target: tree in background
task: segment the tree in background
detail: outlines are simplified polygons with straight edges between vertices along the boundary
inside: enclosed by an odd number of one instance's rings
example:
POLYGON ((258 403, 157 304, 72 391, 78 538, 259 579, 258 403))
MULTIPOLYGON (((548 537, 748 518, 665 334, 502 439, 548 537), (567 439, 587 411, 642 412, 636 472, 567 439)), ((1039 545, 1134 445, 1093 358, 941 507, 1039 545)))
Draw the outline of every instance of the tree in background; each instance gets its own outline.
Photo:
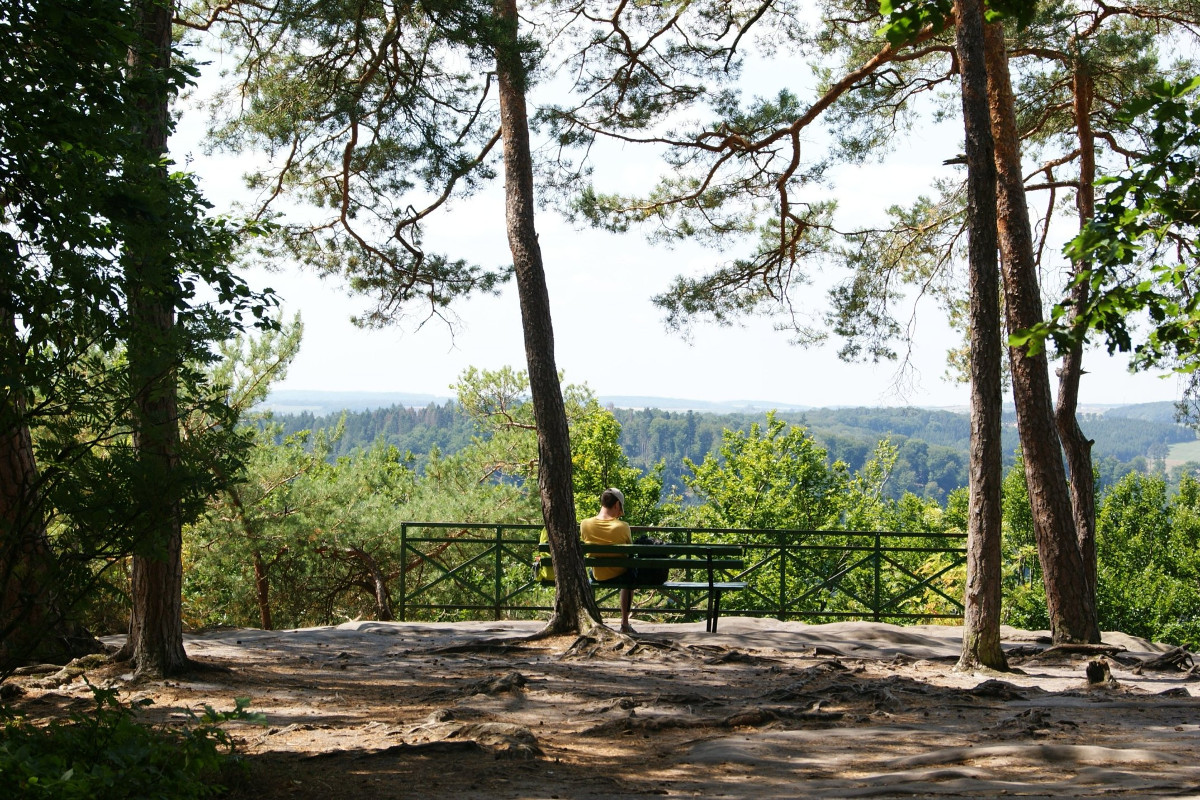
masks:
POLYGON ((5 79, 0 82, 0 187, 0 420, 0 642, 0 669, 6 670, 29 657, 59 661, 96 649, 68 618, 75 603, 67 566, 56 556, 46 528, 61 468, 78 452, 73 447, 59 460, 38 462, 34 435, 60 418, 64 407, 106 419, 103 400, 86 406, 79 363, 88 360, 90 348, 114 341, 104 333, 120 315, 108 251, 118 243, 104 217, 116 192, 111 175, 128 151, 124 128, 128 114, 122 85, 128 16, 122 4, 69 3, 66 9, 18 0, 5 0, 0 7, 0 48, 6 53, 5 79))
POLYGON ((1001 417, 1002 411, 999 300, 996 254, 998 217, 996 147, 986 105, 988 85, 994 65, 988 66, 983 2, 960 0, 954 6, 957 56, 962 74, 961 90, 967 169, 967 208, 969 295, 968 306, 970 352, 969 367, 971 391, 971 433, 967 571, 964 595, 963 644, 957 668, 963 670, 979 668, 1007 669, 1007 662, 1000 644, 1001 586, 1001 417))
MULTIPOLYGON (((131 396, 130 428, 137 467, 143 478, 133 488, 140 530, 134 553, 131 581, 132 607, 128 641, 114 658, 133 661, 137 675, 162 676, 185 670, 189 665, 182 639, 182 527, 202 507, 204 491, 196 486, 211 471, 207 465, 188 464, 180 437, 181 385, 203 386, 203 376, 188 365, 213 361, 209 343, 226 338, 240 326, 240 314, 249 309, 265 327, 272 323, 263 315, 268 300, 256 295, 228 269, 237 235, 230 227, 204 219, 205 203, 188 177, 168 171, 167 145, 171 130, 170 103, 193 73, 178 60, 172 45, 173 3, 169 0, 139 0, 134 7, 125 84, 134 110, 127 127, 137 158, 123 165, 122 179, 126 192, 114 221, 123 243, 120 259, 128 316, 126 348, 131 396), (215 313, 213 305, 195 301, 198 281, 214 289, 219 302, 233 304, 234 315, 215 313)), ((218 401, 208 406, 230 423, 236 416, 218 401)))
POLYGON ((594 508, 598 513, 600 496, 607 487, 618 487, 624 494, 624 520, 632 525, 658 526, 676 508, 673 503, 663 504, 662 460, 648 472, 631 465, 620 444, 621 425, 610 411, 602 409, 577 422, 571 434, 575 504, 579 517, 585 517, 594 508))
POLYGON ((534 221, 534 185, 526 100, 537 62, 537 49, 521 29, 515 1, 456 3, 421 3, 403 10, 383 7, 218 5, 201 11, 196 27, 207 27, 219 19, 240 50, 244 112, 225 129, 224 141, 288 152, 273 177, 258 180, 267 193, 261 211, 286 192, 334 211, 329 222, 284 227, 284 239, 295 256, 326 271, 345 272, 352 289, 376 296, 378 304, 365 321, 378 325, 402 317, 415 302, 427 301, 430 314, 442 315, 455 297, 492 288, 511 270, 489 271, 422 251, 421 222, 454 196, 468 194, 495 176, 492 149, 501 141, 506 197, 506 224, 521 310, 532 402, 537 422, 540 495, 558 574, 555 607, 547 631, 586 630, 601 620, 587 583, 574 519, 569 432, 555 364, 549 301, 534 221), (415 203, 405 196, 420 185, 426 193, 415 203))
MULTIPOLYGON (((1128 169, 1099 182, 1107 190, 1094 215, 1066 250, 1080 266, 1068 297, 1053 309, 1050 320, 1020 333, 1035 349, 1050 338, 1064 351, 1082 346, 1094 330, 1106 341, 1109 351, 1132 352, 1131 366, 1137 369, 1167 367, 1192 376, 1197 375, 1196 301, 1192 283, 1196 261, 1196 217, 1200 204, 1200 183, 1197 179, 1196 155, 1200 148, 1200 110, 1191 94, 1200 86, 1200 77, 1177 82, 1165 80, 1152 85, 1115 115, 1115 123, 1131 127, 1151 120, 1143 136, 1145 151, 1129 154, 1128 169), (1144 337, 1135 337, 1135 322, 1143 311, 1149 314, 1150 326, 1144 337)), ((1183 416, 1194 418, 1187 405, 1195 405, 1198 381, 1193 377, 1179 409, 1183 416)))
POLYGON ((706 526, 758 529, 791 529, 820 530, 830 528, 839 522, 847 500, 848 471, 843 463, 828 464, 826 450, 820 448, 803 427, 791 426, 769 412, 764 425, 753 424, 748 431, 725 431, 718 457, 707 456, 702 463, 685 462, 693 474, 684 481, 703 501, 696 513, 696 523, 706 526))
MULTIPOLYGON (((210 345, 239 326, 244 311, 262 314, 266 301, 249 290, 228 268, 236 230, 206 216, 207 206, 188 177, 168 173, 158 141, 166 132, 166 101, 188 76, 178 64, 148 55, 143 26, 151 9, 124 3, 35 4, 6 2, 0 32, 14 56, 3 83, 5 120, 0 127, 0 169, 3 173, 2 280, 4 388, 0 411, 6 467, 4 494, 17 523, 3 530, 2 577, 28 581, 14 592, 31 613, 3 611, 3 625, 25 626, 20 636, 7 629, 5 644, 43 634, 61 642, 61 616, 102 580, 106 567, 132 551, 161 558, 171 543, 150 541, 166 513, 190 511, 213 483, 206 461, 223 450, 209 435, 176 449, 171 474, 135 454, 130 434, 145 445, 145 418, 133 412, 136 397, 155 404, 175 394, 178 380, 190 405, 218 412, 221 402, 186 363, 211 360, 210 345), (150 318, 161 321, 179 312, 179 320, 166 335, 150 335, 150 318), (139 266, 168 255, 170 261, 143 272, 139 266), (135 373, 161 387, 148 392, 135 373)), ((179 607, 169 591, 143 594, 142 619, 152 606, 166 615, 159 630, 179 627, 168 620, 179 607)), ((171 660, 165 647, 145 660, 150 673, 171 660)), ((13 599, 14 583, 4 580, 4 603, 13 599)), ((178 425, 174 410, 162 417, 167 428, 178 425)))
POLYGON ((1119 630, 1134 635, 1174 642, 1193 650, 1200 641, 1200 601, 1194 591, 1200 572, 1200 482, 1184 476, 1177 494, 1169 496, 1164 478, 1130 474, 1106 494, 1098 519, 1098 561, 1100 574, 1098 612, 1106 630, 1119 630))
MULTIPOLYGON (((498 370, 467 369, 455 386, 458 402, 464 413, 474 420, 480 432, 467 456, 481 463, 481 479, 517 481, 525 485, 531 484, 540 470, 540 456, 536 435, 537 423, 530 397, 529 380, 524 372, 505 367, 498 370)), ((611 412, 601 407, 594 394, 587 386, 568 384, 562 389, 572 445, 572 485, 575 502, 580 514, 595 506, 602 490, 614 485, 626 493, 630 511, 626 518, 631 524, 654 525, 670 510, 660 506, 662 489, 661 468, 647 472, 631 466, 619 443, 621 427, 611 412)))

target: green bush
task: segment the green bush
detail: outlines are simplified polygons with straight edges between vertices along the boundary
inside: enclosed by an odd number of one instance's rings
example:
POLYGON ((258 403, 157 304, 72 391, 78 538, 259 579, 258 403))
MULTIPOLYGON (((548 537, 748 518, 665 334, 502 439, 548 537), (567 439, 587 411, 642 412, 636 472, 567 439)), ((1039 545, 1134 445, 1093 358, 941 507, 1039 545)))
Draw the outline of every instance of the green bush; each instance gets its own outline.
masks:
POLYGON ((1132 474, 1125 477, 1106 494, 1097 522, 1097 551, 1099 564, 1097 607, 1101 630, 1117 630, 1194 649, 1200 645, 1200 599, 1194 590, 1200 578, 1200 483, 1186 475, 1174 496, 1161 476, 1132 474))
POLYGON ((223 791, 221 779, 233 763, 234 741, 218 724, 234 719, 262 722, 262 716, 246 712, 247 698, 239 698, 232 712, 217 712, 206 705, 201 717, 189 712, 189 724, 177 729, 145 724, 137 721, 137 711, 152 701, 144 700, 126 706, 117 699, 115 690, 92 687, 96 709, 43 727, 16 717, 9 716, 0 732, 0 783, 8 799, 101 800, 186 800, 209 797, 223 791))

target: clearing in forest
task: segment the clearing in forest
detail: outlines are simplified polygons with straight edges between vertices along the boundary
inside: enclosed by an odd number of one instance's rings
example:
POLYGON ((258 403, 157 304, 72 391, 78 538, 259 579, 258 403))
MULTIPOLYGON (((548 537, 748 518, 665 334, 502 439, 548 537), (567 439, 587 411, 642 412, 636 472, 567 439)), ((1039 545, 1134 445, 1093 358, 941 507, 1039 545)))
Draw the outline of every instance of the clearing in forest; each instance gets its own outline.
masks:
MULTIPOLYGON (((220 630, 187 637, 189 654, 223 668, 176 680, 128 685, 125 699, 151 698, 150 714, 164 720, 183 719, 182 710, 208 704, 225 711, 245 695, 269 725, 230 724, 250 765, 231 791, 234 798, 612 798, 649 795, 671 797, 996 797, 1185 796, 1200 789, 1200 687, 1187 654, 1118 633, 1104 635, 1108 653, 1051 651, 1044 633, 1003 629, 1013 673, 998 675, 956 673, 961 628, 858 623, 815 625, 728 617, 717 634, 705 634, 702 624, 638 624, 639 636, 613 647, 567 638, 521 642, 540 622, 394 623, 354 622, 334 627, 290 631, 220 630), (1088 684, 1087 663, 1106 661, 1112 680, 1088 684)), ((12 679, 25 691, 14 705, 35 719, 88 708, 91 694, 80 679, 31 674, 12 679)), ((105 666, 88 673, 92 683, 125 683, 117 667, 105 666)))

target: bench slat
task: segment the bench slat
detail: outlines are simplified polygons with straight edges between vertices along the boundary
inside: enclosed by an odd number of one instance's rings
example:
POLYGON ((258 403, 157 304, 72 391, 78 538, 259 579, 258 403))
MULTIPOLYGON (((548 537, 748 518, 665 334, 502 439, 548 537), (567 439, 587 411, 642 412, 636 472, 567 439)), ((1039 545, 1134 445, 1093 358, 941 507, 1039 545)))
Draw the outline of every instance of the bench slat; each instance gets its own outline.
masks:
MULTIPOLYGON (((744 568, 744 561, 740 559, 714 559, 710 562, 705 560, 691 559, 609 557, 600 556, 589 556, 584 559, 585 567, 644 567, 699 570, 706 571, 710 566, 714 569, 727 570, 739 570, 744 568)), ((541 557, 541 563, 549 567, 553 562, 547 557, 541 557)))
POLYGON ((705 581, 671 581, 655 584, 648 583, 644 584, 625 585, 591 581, 591 585, 595 588, 609 588, 614 589, 629 588, 652 589, 701 590, 716 589, 724 591, 728 590, 732 591, 745 589, 748 584, 744 582, 715 582, 711 585, 705 581))
MULTIPOLYGON (((705 558, 709 556, 718 557, 741 557, 743 547, 736 545, 681 544, 648 545, 629 544, 582 544, 584 554, 618 551, 632 555, 643 555, 648 556, 705 558)), ((540 553, 550 553, 549 543, 540 543, 538 549, 540 553)))

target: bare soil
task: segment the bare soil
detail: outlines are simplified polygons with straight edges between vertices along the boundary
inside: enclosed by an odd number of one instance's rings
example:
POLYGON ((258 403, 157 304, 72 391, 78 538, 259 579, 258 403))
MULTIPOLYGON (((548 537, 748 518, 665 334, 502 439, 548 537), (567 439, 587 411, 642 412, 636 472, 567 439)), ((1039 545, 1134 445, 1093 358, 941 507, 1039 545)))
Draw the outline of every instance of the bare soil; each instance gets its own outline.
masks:
MULTIPOLYGON (((291 631, 223 630, 187 637, 190 656, 217 668, 169 681, 134 684, 113 665, 94 668, 89 681, 121 685, 125 699, 151 698, 154 719, 183 723, 185 708, 232 709, 236 697, 251 697, 251 709, 266 713, 267 727, 230 722, 248 768, 230 779, 234 800, 360 798, 877 797, 1200 797, 1200 687, 1186 654, 1160 671, 1140 667, 1170 649, 1117 633, 1104 635, 1111 654, 1049 652, 1045 633, 1003 630, 1013 672, 1000 675, 954 672, 962 630, 955 627, 844 623, 818 626, 731 617, 712 635, 697 624, 638 624, 638 636, 603 644, 566 638, 523 642, 541 623, 347 623, 337 627, 291 631), (1088 684, 1086 666, 1100 660, 1107 666, 1113 680, 1088 684)), ((79 677, 32 675, 12 679, 25 691, 14 704, 35 719, 88 708, 90 693, 79 677)))

